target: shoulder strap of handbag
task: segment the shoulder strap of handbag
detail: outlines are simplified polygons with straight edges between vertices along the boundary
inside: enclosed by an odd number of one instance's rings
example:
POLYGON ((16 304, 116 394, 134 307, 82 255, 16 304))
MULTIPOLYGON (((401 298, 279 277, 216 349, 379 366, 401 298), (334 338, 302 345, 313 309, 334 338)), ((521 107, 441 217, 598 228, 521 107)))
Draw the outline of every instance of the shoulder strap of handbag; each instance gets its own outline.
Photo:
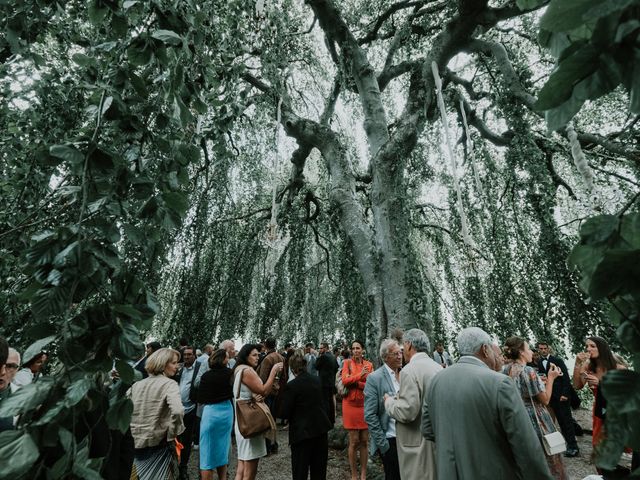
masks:
POLYGON ((524 368, 520 373, 520 376, 522 376, 526 386, 532 405, 534 411, 534 415, 538 424, 540 431, 541 435, 545 435, 539 416, 535 403, 534 399, 531 392, 528 380, 526 376, 524 368))
POLYGON ((235 399, 238 400, 239 398, 242 381, 242 376, 247 367, 243 366, 241 366, 240 369, 240 374, 239 372, 240 377, 238 380, 238 386, 237 386, 235 399))

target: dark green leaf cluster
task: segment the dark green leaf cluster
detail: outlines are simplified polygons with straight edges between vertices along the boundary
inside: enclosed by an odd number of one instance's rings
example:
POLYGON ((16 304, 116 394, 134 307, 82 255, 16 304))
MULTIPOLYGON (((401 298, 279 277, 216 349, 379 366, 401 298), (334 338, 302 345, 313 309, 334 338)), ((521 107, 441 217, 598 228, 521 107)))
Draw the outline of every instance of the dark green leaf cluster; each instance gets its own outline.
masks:
POLYGON ((556 67, 539 94, 535 107, 545 112, 549 129, 553 131, 564 127, 575 115, 586 101, 596 99, 612 91, 619 85, 623 85, 629 95, 629 109, 631 113, 640 114, 640 49, 638 42, 640 31, 640 0, 606 0, 595 2, 588 0, 552 0, 541 20, 539 38, 541 45, 549 49, 557 59, 556 67))
MULTIPOLYGON (((611 303, 610 320, 617 327, 616 334, 623 347, 632 354, 636 370, 640 365, 640 213, 632 213, 618 216, 604 215, 591 218, 584 223, 580 231, 580 242, 572 250, 569 261, 581 274, 581 286, 593 300, 606 299, 611 303)), ((603 381, 603 391, 608 403, 606 426, 608 435, 601 449, 598 463, 604 468, 615 469, 621 452, 626 446, 636 450, 640 447, 640 375, 637 371, 618 370, 608 372, 603 381)))

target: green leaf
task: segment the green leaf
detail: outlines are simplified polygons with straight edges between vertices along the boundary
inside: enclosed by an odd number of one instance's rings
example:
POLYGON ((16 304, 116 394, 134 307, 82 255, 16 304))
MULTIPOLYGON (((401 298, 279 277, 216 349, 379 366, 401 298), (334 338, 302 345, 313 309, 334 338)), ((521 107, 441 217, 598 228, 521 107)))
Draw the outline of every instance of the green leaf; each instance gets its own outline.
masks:
POLYGON ((637 249, 640 248, 640 213, 629 214, 624 215, 621 221, 622 223, 620 230, 620 234, 621 240, 631 248, 637 249))
POLYGON ((33 357, 42 352, 44 348, 56 339, 57 335, 52 335, 38 340, 29 346, 29 347, 24 353, 22 357, 23 363, 27 362, 33 358, 33 357))
POLYGON ((517 0, 516 3, 519 9, 523 11, 531 10, 536 8, 546 3, 549 0, 517 0))
POLYGON ((88 11, 88 15, 91 22, 95 25, 99 26, 105 18, 109 12, 109 8, 102 4, 102 1, 98 0, 94 0, 89 4, 88 11))
POLYGON ((134 379, 134 368, 125 361, 118 358, 115 362, 115 367, 118 373, 120 380, 125 384, 129 385, 133 383, 134 379))
POLYGON ((0 433, 0 458, 4 460, 0 462, 0 478, 8 478, 17 479, 28 471, 40 457, 40 453, 38 448, 30 433, 24 430, 8 430, 0 433))
POLYGON ((169 30, 164 30, 160 29, 162 30, 157 30, 152 33, 152 37, 161 41, 166 44, 174 46, 179 46, 182 42, 182 38, 178 34, 173 31, 169 30))
POLYGON ((68 145, 55 145, 50 147, 49 151, 52 156, 59 158, 68 162, 75 165, 80 164, 84 161, 84 154, 78 151, 75 147, 68 145))
POLYGON ((182 127, 186 127, 190 123, 194 121, 194 118, 189 109, 177 94, 174 98, 174 105, 173 118, 179 121, 179 122, 182 127))
POLYGON ((145 66, 151 61, 153 54, 151 47, 142 39, 138 38, 127 48, 127 57, 130 63, 136 66, 145 66))
POLYGON ((73 445, 73 434, 68 430, 64 428, 60 428, 58 432, 59 439, 61 444, 66 452, 71 452, 73 445))
POLYGON ((65 402, 68 407, 72 407, 84 399, 89 391, 93 385, 93 382, 87 378, 83 378, 71 384, 67 390, 65 402))
POLYGON ((593 273, 589 287, 589 294, 593 300, 626 293, 636 294, 640 293, 640 250, 628 250, 612 249, 607 251, 593 273))
POLYGON ((584 23, 583 18, 583 14, 592 4, 593 0, 552 0, 546 10, 540 21, 540 28, 553 32, 568 32, 580 26, 584 23))
POLYGON ((111 429, 117 429, 124 433, 126 432, 129 427, 133 410, 133 404, 129 398, 124 397, 111 404, 106 414, 106 419, 107 423, 111 429))
POLYGON ((126 0, 123 4, 123 9, 125 9, 126 10, 139 3, 139 1, 137 0, 126 0))
POLYGON ((631 352, 640 352, 640 324, 636 317, 635 321, 628 320, 621 323, 616 332, 616 334, 625 348, 631 352))
POLYGON ((156 297, 151 291, 147 291, 146 294, 146 301, 147 305, 154 314, 158 314, 160 310, 160 308, 156 297))
POLYGON ((573 95, 565 102, 558 106, 545 111, 545 118, 548 130, 551 132, 557 131, 563 129, 567 124, 578 112, 584 103, 584 100, 578 99, 576 95, 573 95))
POLYGON ((637 2, 637 0, 602 0, 597 2, 591 2, 593 6, 587 10, 582 14, 582 18, 587 19, 596 19, 602 17, 607 16, 616 12, 620 12, 629 6, 637 2))
POLYGON ((143 343, 140 337, 138 328, 131 323, 122 323, 122 331, 118 338, 118 346, 123 358, 126 359, 133 359, 138 358, 143 349, 143 343))
POLYGON ((604 377, 602 382, 603 390, 608 406, 615 408, 618 413, 631 413, 640 411, 640 373, 629 370, 614 370, 607 373, 604 377))
POLYGON ((123 37, 127 34, 128 28, 128 23, 126 17, 119 15, 113 14, 111 21, 111 27, 114 33, 118 37, 123 37))
POLYGON ((53 265, 58 268, 64 267, 69 265, 73 265, 77 264, 76 251, 79 246, 80 245, 78 241, 74 241, 66 247, 56 255, 53 261, 53 265))
POLYGON ((179 214, 181 216, 185 214, 189 207, 189 203, 188 199, 186 195, 179 192, 167 192, 162 194, 162 197, 167 207, 179 214))
POLYGON ((569 99, 576 84, 593 73, 598 67, 597 59, 599 54, 594 48, 589 45, 584 45, 574 53, 560 62, 557 68, 551 75, 541 90, 534 106, 537 110, 542 111, 551 109, 560 105, 569 99))
POLYGON ((582 243, 595 245, 604 243, 610 241, 618 233, 619 223, 618 217, 613 215, 600 215, 589 219, 580 227, 580 235, 582 243))
POLYGON ((54 386, 54 379, 47 377, 41 377, 38 381, 22 387, 0 403, 0 417, 12 417, 40 406, 46 400, 54 386))
POLYGON ((132 72, 129 72, 129 76, 131 84, 138 95, 144 98, 148 98, 148 92, 146 84, 139 76, 132 72))
POLYGON ((621 43, 626 36, 636 31, 640 26, 640 20, 636 19, 631 19, 619 24, 616 34, 615 43, 621 43))
POLYGON ((95 65, 96 63, 95 59, 86 55, 82 53, 77 53, 72 56, 72 60, 77 64, 84 67, 92 65, 95 65))

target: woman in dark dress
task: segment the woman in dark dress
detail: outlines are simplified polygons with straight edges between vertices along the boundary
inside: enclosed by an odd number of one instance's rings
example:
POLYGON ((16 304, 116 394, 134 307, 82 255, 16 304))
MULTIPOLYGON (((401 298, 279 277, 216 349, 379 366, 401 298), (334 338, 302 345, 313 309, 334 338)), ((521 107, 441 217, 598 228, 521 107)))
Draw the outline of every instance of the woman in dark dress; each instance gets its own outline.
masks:
POLYGON ((220 480, 226 480, 233 423, 233 414, 232 370, 227 367, 228 355, 225 349, 219 349, 212 354, 209 360, 210 370, 203 374, 198 391, 198 402, 204 404, 200 428, 200 467, 202 480, 212 480, 214 468, 220 480))

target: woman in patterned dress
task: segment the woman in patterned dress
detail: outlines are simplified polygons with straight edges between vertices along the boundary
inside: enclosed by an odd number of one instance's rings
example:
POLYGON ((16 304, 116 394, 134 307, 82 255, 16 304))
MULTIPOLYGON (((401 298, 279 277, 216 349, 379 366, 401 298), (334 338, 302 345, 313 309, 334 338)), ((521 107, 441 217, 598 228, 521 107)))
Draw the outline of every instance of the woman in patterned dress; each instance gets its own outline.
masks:
MULTIPOLYGON (((506 342, 505 356, 513 362, 503 367, 503 372, 514 380, 519 391, 533 426, 541 442, 543 435, 557 431, 552 417, 547 408, 551 395, 555 379, 562 374, 561 370, 552 363, 550 367, 545 385, 539 377, 535 369, 526 365, 532 361, 533 353, 524 339, 517 337, 510 337, 506 342)), ((561 454, 546 456, 551 473, 556 480, 564 480, 568 479, 563 463, 561 454)))

